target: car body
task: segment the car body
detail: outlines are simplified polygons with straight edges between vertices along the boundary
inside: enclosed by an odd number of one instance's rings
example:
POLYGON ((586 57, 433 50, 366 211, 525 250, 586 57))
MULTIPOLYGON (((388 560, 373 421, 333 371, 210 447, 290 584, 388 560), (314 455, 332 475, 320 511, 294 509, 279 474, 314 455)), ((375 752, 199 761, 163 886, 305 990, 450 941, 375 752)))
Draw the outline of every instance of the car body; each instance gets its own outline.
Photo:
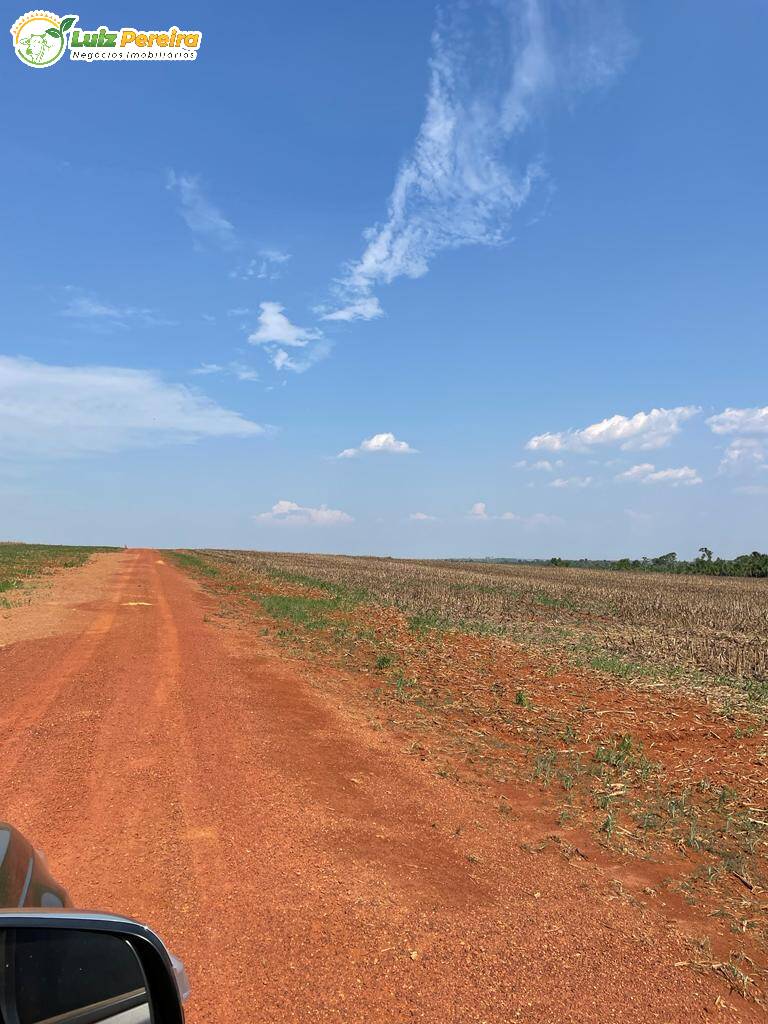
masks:
POLYGON ((54 880, 49 871, 45 857, 18 830, 8 823, 0 822, 0 907, 11 908, 28 908, 32 907, 48 909, 67 908, 72 906, 67 891, 54 880))

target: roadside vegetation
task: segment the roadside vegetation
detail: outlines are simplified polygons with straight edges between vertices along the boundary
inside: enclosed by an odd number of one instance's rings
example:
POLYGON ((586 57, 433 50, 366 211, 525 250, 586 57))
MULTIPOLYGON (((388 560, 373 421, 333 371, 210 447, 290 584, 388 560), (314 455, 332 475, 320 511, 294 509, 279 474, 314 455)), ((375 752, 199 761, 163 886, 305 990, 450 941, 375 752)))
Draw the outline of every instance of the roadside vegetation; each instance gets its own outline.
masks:
POLYGON ((25 587, 31 582, 58 569, 74 568, 85 563, 91 555, 98 552, 119 550, 115 548, 28 544, 17 542, 0 542, 0 607, 9 607, 20 601, 25 587))
POLYGON ((198 572, 206 576, 214 577, 219 575, 219 570, 201 557, 192 553, 172 550, 166 550, 162 553, 170 558, 181 568, 198 572))
POLYGON ((538 791, 565 848, 578 855, 587 837, 614 854, 647 864, 650 893, 672 892, 723 928, 743 991, 755 991, 763 983, 752 965, 768 951, 768 804, 768 585, 759 579, 721 579, 683 575, 622 574, 548 566, 453 563, 208 550, 191 555, 219 577, 213 584, 229 612, 248 616, 295 655, 356 673, 349 698, 360 699, 372 724, 404 736, 408 753, 429 763, 441 778, 490 786, 501 813, 515 820, 520 792, 538 791))

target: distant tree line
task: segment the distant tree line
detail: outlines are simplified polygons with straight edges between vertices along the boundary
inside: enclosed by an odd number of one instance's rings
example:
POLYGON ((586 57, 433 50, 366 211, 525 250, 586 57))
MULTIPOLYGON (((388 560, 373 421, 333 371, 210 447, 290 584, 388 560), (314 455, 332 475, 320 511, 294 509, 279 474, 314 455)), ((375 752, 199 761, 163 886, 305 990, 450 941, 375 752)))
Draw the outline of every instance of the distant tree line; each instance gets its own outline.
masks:
POLYGON ((620 571, 640 571, 736 577, 768 577, 768 554, 756 551, 738 556, 732 559, 715 558, 711 549, 701 546, 698 556, 691 560, 679 560, 676 552, 669 552, 652 558, 646 557, 639 559, 622 558, 617 560, 565 559, 552 557, 547 564, 554 566, 592 568, 620 571))
POLYGON ((768 577, 768 554, 755 551, 731 559, 715 558, 711 549, 702 546, 697 557, 691 560, 679 560, 676 552, 670 552, 654 557, 643 557, 639 559, 622 558, 614 560, 602 559, 570 559, 555 557, 548 559, 525 559, 506 557, 490 557, 471 559, 445 559, 446 562, 480 562, 494 564, 511 564, 600 569, 615 571, 633 571, 737 577, 768 577))

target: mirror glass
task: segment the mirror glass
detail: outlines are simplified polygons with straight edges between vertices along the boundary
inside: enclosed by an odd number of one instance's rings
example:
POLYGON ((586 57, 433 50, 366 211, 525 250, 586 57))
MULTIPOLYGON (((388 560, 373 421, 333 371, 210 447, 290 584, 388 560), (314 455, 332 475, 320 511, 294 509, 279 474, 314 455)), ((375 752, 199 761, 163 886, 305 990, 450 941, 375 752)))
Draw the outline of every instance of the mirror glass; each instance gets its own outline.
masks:
POLYGON ((102 1020, 117 1024, 150 1024, 152 1018, 146 982, 138 957, 127 940, 117 935, 75 928, 20 928, 0 930, 0 1024, 96 1024, 102 1020))

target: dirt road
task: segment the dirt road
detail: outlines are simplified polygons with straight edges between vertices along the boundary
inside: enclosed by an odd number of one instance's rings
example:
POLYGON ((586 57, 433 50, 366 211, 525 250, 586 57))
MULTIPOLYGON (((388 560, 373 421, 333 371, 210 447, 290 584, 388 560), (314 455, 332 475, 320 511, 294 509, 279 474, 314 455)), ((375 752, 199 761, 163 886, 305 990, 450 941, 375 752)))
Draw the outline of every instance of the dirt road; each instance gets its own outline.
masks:
POLYGON ((217 617, 217 602, 154 551, 108 555, 69 574, 56 603, 33 604, 0 621, 0 815, 18 825, 40 846, 77 904, 128 913, 152 924, 187 964, 193 991, 188 1017, 193 1022, 487 1022, 661 1022, 763 1019, 761 1010, 729 992, 721 980, 678 964, 697 959, 668 906, 640 907, 591 859, 566 859, 530 814, 509 820, 495 808, 403 756, 401 742, 355 718, 307 669, 287 660, 251 627, 217 617))

